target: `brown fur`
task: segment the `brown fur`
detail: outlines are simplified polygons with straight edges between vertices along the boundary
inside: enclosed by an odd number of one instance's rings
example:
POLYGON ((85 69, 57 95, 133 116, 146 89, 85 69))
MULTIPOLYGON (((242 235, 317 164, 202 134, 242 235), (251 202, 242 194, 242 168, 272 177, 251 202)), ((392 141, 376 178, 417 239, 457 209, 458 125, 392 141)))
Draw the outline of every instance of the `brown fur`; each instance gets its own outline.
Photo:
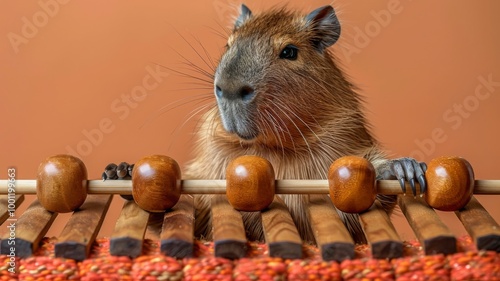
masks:
MULTIPOLYGON (((231 160, 242 155, 257 155, 267 159, 272 163, 277 179, 326 179, 329 167, 334 160, 345 155, 358 155, 368 158, 376 167, 385 162, 385 157, 370 131, 363 113, 362 100, 338 66, 334 55, 329 51, 319 52, 309 43, 317 35, 313 29, 307 27, 304 15, 279 8, 250 18, 239 28, 235 29, 228 39, 228 46, 215 75, 217 79, 239 79, 243 77, 249 84, 254 86, 256 93, 255 101, 249 109, 249 124, 259 131, 258 136, 251 140, 240 139, 237 135, 227 132, 222 125, 219 109, 215 107, 203 116, 194 158, 185 171, 185 178, 210 179, 225 179, 225 168, 231 160), (281 60, 279 54, 284 45, 291 43, 299 48, 299 57, 294 61, 281 60), (240 69, 230 65, 236 55, 240 69), (245 74, 235 73, 240 70, 252 72, 245 74)), ((283 195, 284 199, 289 208, 299 230, 304 239, 314 241, 307 217, 304 211, 304 202, 308 196, 300 195, 283 195)), ((197 201, 197 235, 210 237, 211 230, 209 204, 211 196, 198 196, 197 201)), ((262 239, 262 234, 257 215, 245 214, 247 221, 247 231, 251 239, 262 239)), ((355 216, 342 214, 351 231, 362 241, 362 236, 355 216)))

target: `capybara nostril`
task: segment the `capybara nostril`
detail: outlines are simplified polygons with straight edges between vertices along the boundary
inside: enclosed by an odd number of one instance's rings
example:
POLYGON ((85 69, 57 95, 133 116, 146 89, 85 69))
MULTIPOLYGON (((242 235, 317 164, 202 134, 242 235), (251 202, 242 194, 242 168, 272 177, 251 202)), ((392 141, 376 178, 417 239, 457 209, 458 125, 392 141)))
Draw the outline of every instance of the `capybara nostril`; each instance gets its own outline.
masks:
POLYGON ((247 85, 237 86, 237 85, 232 87, 230 86, 224 86, 219 84, 215 86, 215 91, 216 97, 220 99, 235 100, 249 101, 252 100, 255 95, 255 91, 254 90, 251 86, 247 85))
POLYGON ((253 88, 249 86, 244 86, 241 88, 240 89, 238 94, 240 98, 244 101, 249 101, 253 99, 255 95, 255 92, 253 88))

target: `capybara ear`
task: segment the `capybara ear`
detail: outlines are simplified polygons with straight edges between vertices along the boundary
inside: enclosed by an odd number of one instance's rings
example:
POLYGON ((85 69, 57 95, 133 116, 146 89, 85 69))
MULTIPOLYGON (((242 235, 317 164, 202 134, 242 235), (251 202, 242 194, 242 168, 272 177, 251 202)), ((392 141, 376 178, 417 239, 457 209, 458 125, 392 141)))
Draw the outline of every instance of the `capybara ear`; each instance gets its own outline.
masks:
POLYGON ((241 6, 241 10, 239 15, 235 22, 235 29, 239 28, 242 24, 252 16, 252 12, 251 11, 246 5, 242 4, 241 6))
POLYGON ((338 19, 332 6, 327 5, 319 8, 313 11, 306 16, 306 25, 312 32, 311 43, 320 51, 322 51, 328 47, 332 45, 339 39, 341 30, 340 23, 338 19))

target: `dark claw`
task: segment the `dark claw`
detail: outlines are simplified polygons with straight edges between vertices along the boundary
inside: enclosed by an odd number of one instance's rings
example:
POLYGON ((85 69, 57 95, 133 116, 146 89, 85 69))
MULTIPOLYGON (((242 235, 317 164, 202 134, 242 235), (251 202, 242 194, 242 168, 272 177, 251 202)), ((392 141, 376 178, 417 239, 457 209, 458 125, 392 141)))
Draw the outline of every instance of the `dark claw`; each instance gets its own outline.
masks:
POLYGON ((424 175, 422 174, 423 175, 419 175, 418 178, 417 177, 420 187, 420 194, 424 194, 426 191, 426 183, 424 175))
POLYGON ((425 162, 420 162, 420 164, 419 162, 420 166, 424 173, 426 172, 427 168, 427 166, 425 162))
POLYGON ((425 176, 425 172, 427 168, 427 164, 418 162, 414 159, 410 158, 398 158, 400 159, 389 160, 385 165, 381 165, 378 169, 378 179, 392 179, 396 178, 399 182, 402 190, 405 195, 406 193, 406 189, 405 182, 408 182, 414 196, 418 195, 417 194, 416 181, 420 186, 420 194, 423 194, 427 189, 425 176))
POLYGON ((416 191, 415 182, 414 178, 410 178, 409 181, 412 192, 414 196, 415 198, 416 196, 416 191))
MULTIPOLYGON (((130 167, 134 165, 131 165, 127 164, 129 163, 123 162, 118 165, 117 172, 119 179, 129 179, 131 178, 130 167)), ((124 199, 129 201, 133 200, 133 196, 131 195, 119 195, 124 199)))
MULTIPOLYGON (((102 173, 102 177, 103 181, 107 180, 126 179, 130 179, 131 175, 131 170, 134 164, 130 165, 125 162, 123 162, 118 165, 117 165, 113 163, 107 165, 104 172, 102 173)), ((123 198, 127 200, 133 200, 133 199, 132 195, 119 195, 123 198)))
POLYGON ((416 190, 415 183, 414 179, 415 171, 413 164, 413 160, 408 158, 403 158, 400 160, 403 164, 403 165, 405 173, 405 177, 408 182, 409 182, 413 195, 416 196, 416 190))
POLYGON ((125 162, 121 162, 117 167, 117 170, 116 168, 118 178, 122 179, 128 176, 128 170, 129 164, 125 162))
POLYGON ((395 177, 397 178, 399 182, 403 192, 404 193, 406 192, 405 183, 404 171, 403 167, 399 161, 393 161, 391 167, 395 177))
POLYGON ((413 163, 414 169, 414 175, 417 179, 419 183, 420 187, 420 193, 422 196, 425 192, 426 188, 425 174, 425 171, 427 168, 425 163, 419 163, 414 161, 413 163))
POLYGON ((128 173, 131 178, 132 176, 132 172, 135 164, 131 164, 133 165, 129 165, 128 168, 128 173))
POLYGON ((117 179, 116 168, 117 170, 117 165, 113 163, 109 163, 105 168, 105 171, 103 172, 102 177, 103 180, 112 179, 117 179))
POLYGON ((406 193, 405 183, 405 179, 403 178, 399 178, 398 180, 402 189, 403 193, 406 193))

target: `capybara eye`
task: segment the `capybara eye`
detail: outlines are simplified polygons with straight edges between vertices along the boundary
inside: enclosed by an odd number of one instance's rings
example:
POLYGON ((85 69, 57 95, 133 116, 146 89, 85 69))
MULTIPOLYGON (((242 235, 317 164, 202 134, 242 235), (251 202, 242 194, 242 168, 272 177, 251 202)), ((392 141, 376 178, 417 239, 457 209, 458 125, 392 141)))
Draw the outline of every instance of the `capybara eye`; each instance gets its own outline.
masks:
POLYGON ((288 44, 280 53, 280 58, 283 59, 293 60, 297 59, 298 52, 298 48, 296 46, 288 44))

